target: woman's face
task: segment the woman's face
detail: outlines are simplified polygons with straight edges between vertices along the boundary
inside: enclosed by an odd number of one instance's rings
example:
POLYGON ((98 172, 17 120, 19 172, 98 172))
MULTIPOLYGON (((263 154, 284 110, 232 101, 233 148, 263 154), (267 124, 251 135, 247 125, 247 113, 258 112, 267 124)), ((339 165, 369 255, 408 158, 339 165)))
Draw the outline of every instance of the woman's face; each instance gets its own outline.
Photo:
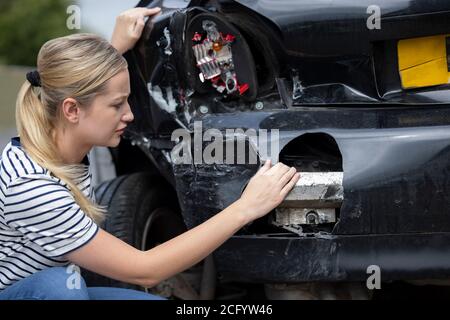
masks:
POLYGON ((123 70, 108 81, 105 92, 95 97, 91 105, 86 108, 81 108, 80 119, 78 130, 78 134, 82 140, 93 146, 98 146, 115 147, 119 144, 121 136, 125 128, 134 118, 127 100, 130 93, 130 83, 128 70, 123 70))

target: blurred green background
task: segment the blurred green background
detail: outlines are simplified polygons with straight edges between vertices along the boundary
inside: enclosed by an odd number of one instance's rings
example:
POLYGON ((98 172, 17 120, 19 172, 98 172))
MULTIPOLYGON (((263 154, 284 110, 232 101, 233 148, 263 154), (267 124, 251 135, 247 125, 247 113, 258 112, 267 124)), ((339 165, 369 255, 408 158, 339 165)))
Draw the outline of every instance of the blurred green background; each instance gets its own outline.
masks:
POLYGON ((66 25, 67 15, 66 11, 68 6, 76 3, 75 1, 63 0, 0 0, 0 136, 0 142, 3 146, 10 136, 15 134, 15 122, 14 118, 16 94, 25 80, 25 74, 35 66, 38 52, 43 43, 52 38, 69 34, 75 32, 68 29, 66 25))
POLYGON ((71 4, 75 4, 74 1, 64 0, 2 0, 0 3, 0 62, 11 65, 26 65, 31 66, 35 65, 36 57, 40 47, 43 43, 52 38, 69 34, 74 31, 67 29, 66 24, 67 14, 65 14, 68 6, 71 4))
POLYGON ((25 80, 26 73, 35 68, 37 55, 41 46, 50 39, 77 32, 90 32, 99 34, 107 39, 111 36, 116 16, 124 10, 135 6, 139 0, 0 0, 0 148, 7 144, 11 136, 16 135, 14 114, 15 110, 15 102, 18 91, 25 80), (69 30, 67 26, 67 20, 71 14, 66 11, 70 5, 77 5, 81 11, 81 30, 69 30))

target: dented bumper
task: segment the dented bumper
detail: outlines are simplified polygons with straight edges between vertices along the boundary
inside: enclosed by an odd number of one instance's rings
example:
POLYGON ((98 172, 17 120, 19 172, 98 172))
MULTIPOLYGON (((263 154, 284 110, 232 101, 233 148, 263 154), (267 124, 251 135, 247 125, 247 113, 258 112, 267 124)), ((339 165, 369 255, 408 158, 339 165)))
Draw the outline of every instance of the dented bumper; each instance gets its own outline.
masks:
MULTIPOLYGON (((306 109, 273 113, 260 113, 219 116, 210 115, 202 119, 203 129, 212 128, 223 129, 233 127, 276 128, 280 130, 280 152, 292 141, 307 134, 316 133, 325 133, 334 139, 342 155, 343 172, 342 189, 331 196, 332 208, 339 204, 336 220, 331 229, 302 234, 280 233, 262 226, 271 222, 270 217, 246 227, 228 241, 215 253, 218 269, 232 278, 256 281, 276 281, 291 282, 321 280, 359 280, 367 278, 366 268, 372 264, 380 266, 385 280, 403 279, 444 278, 450 274, 450 259, 446 258, 449 250, 450 223, 450 107, 380 109, 322 110, 306 109)), ((196 226, 238 199, 247 182, 256 171, 260 165, 210 165, 198 164, 190 166, 174 166, 174 174, 185 220, 189 227, 196 226)), ((309 207, 304 203, 300 204, 293 201, 294 207, 309 207)), ((313 203, 313 207, 328 207, 322 204, 313 203)), ((279 160, 278 155, 272 155, 275 161, 279 160)))
POLYGON ((444 279, 450 277, 450 233, 434 233, 432 234, 410 234, 335 236, 323 236, 296 238, 279 235, 263 236, 236 236, 225 243, 220 249, 215 252, 215 258, 221 263, 217 264, 218 271, 228 278, 239 281, 276 282, 290 283, 312 281, 366 281, 371 274, 368 270, 368 266, 375 265, 380 268, 381 281, 424 279, 444 279))
MULTIPOLYGON (((367 279, 367 266, 374 264, 382 269, 382 280, 438 278, 448 277, 450 273, 450 98, 449 87, 432 87, 421 90, 403 90, 397 68, 397 40, 449 32, 449 2, 439 0, 431 9, 426 1, 405 1, 393 4, 384 3, 383 30, 368 31, 363 21, 368 12, 360 6, 336 5, 337 11, 326 3, 289 1, 291 12, 279 16, 276 1, 226 1, 224 6, 211 4, 217 11, 198 5, 178 10, 167 8, 155 22, 152 33, 149 28, 134 51, 127 57, 133 90, 130 101, 136 120, 129 128, 129 138, 144 151, 158 170, 176 189, 183 217, 188 228, 193 228, 215 215, 239 198, 248 181, 257 171, 261 162, 238 164, 175 163, 170 155, 174 144, 170 139, 173 130, 182 128, 193 134, 195 121, 201 122, 203 131, 214 129, 224 133, 229 129, 279 130, 279 146, 270 155, 274 163, 278 161, 297 167, 298 171, 316 174, 338 172, 342 175, 337 182, 328 182, 309 199, 304 198, 301 183, 280 208, 242 229, 214 253, 217 270, 233 279, 265 282, 350 281, 367 279), (214 21, 220 30, 237 37, 237 42, 232 47, 233 59, 226 55, 227 61, 234 64, 235 69, 208 70, 210 60, 192 52, 195 33, 205 29, 194 23, 199 15, 214 21), (250 84, 245 92, 203 82, 221 71, 229 81, 235 70, 240 83, 250 84), (424 28, 410 28, 420 22, 424 28)), ((256 154, 260 152, 249 136, 237 135, 231 139, 243 139, 256 154)))

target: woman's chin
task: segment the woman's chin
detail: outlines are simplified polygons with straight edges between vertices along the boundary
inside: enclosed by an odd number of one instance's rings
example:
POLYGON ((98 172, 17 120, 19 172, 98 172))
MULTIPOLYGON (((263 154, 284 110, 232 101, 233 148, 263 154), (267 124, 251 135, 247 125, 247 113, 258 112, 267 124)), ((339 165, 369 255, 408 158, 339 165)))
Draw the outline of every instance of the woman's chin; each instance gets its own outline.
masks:
POLYGON ((114 148, 118 146, 121 140, 121 136, 119 135, 115 135, 115 136, 111 138, 105 146, 105 147, 109 147, 114 148))

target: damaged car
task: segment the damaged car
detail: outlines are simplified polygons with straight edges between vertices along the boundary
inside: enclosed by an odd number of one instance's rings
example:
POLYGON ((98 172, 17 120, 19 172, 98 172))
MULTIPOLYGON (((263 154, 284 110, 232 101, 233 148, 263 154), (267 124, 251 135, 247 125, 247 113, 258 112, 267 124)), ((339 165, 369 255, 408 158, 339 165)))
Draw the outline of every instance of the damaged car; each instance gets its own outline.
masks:
MULTIPOLYGON (((119 147, 110 151, 118 177, 99 186, 96 192, 98 202, 109 207, 109 215, 103 228, 137 248, 146 250, 204 222, 239 198, 247 183, 266 159, 296 167, 301 174, 299 182, 281 205, 268 215, 244 227, 203 262, 152 289, 162 295, 188 299, 202 299, 247 297, 251 289, 255 297, 283 299, 369 298, 370 277, 376 273, 382 281, 444 281, 450 274, 450 2, 419 0, 374 1, 260 0, 157 0, 141 0, 138 6, 160 6, 163 12, 148 23, 137 46, 125 55, 129 65, 132 92, 129 101, 135 117, 119 147), (198 158, 212 143, 233 150, 224 161, 206 161, 198 158), (196 145, 194 135, 209 130, 219 133, 196 145), (244 145, 244 158, 237 150, 238 145, 244 145), (174 132, 180 130, 185 134, 174 139, 174 132), (189 156, 178 161, 183 150, 189 156)), ((131 286, 90 274, 87 281, 93 284, 131 286)))

